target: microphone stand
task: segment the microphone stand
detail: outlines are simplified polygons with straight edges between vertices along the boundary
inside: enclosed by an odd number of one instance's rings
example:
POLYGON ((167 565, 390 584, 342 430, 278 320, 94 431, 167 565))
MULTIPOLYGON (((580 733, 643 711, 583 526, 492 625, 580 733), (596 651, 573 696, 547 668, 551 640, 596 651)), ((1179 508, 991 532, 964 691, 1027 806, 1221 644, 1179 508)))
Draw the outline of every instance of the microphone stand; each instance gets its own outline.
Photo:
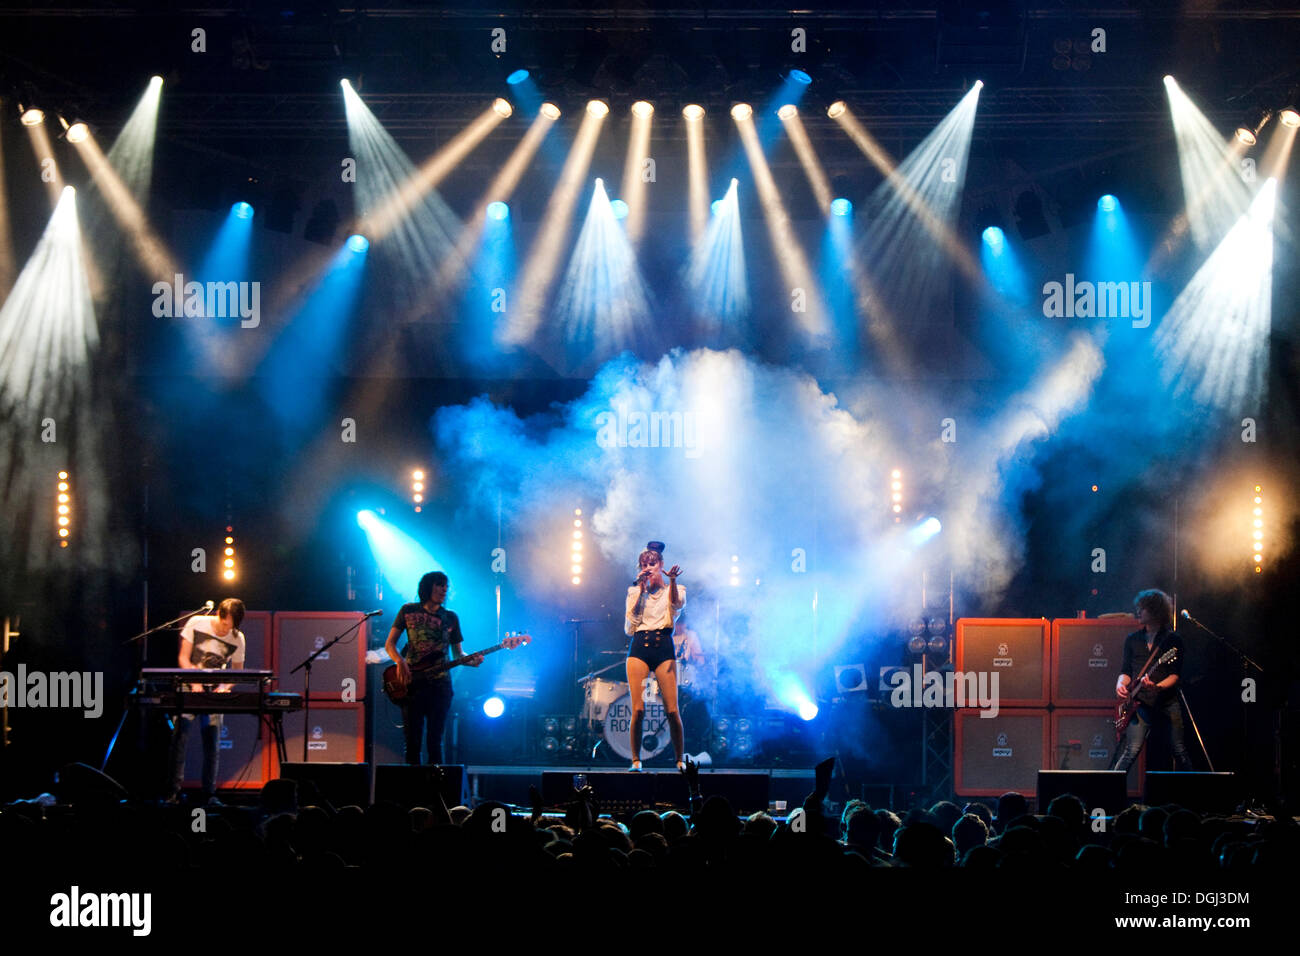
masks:
POLYGON ((289 672, 290 675, 305 667, 304 711, 303 763, 308 762, 308 745, 310 733, 310 682, 312 662, 337 643, 344 637, 364 624, 372 615, 366 614, 353 624, 316 650, 289 672))
MULTIPOLYGON (((1237 656, 1241 664, 1244 679, 1250 667, 1254 667, 1262 677, 1265 672, 1261 666, 1231 642, 1216 633, 1185 610, 1180 611, 1181 616, 1204 631, 1237 656)), ((1248 732, 1246 703, 1243 699, 1242 732, 1242 754, 1245 759, 1248 732)), ((1189 707, 1188 713, 1200 745, 1212 772, 1214 768, 1206 751, 1194 718, 1189 707)), ((1180 685, 1179 690, 1184 706, 1188 707, 1186 697, 1180 685)))
MULTIPOLYGON (((141 641, 156 632, 169 628, 184 620, 210 610, 206 604, 202 607, 182 614, 168 621, 134 635, 121 643, 125 645, 141 641)), ((117 726, 111 738, 100 766, 100 772, 105 772, 108 763, 129 713, 132 701, 128 700, 123 706, 122 713, 117 726)), ((143 652, 138 655, 135 682, 137 689, 140 684, 144 662, 143 652)))

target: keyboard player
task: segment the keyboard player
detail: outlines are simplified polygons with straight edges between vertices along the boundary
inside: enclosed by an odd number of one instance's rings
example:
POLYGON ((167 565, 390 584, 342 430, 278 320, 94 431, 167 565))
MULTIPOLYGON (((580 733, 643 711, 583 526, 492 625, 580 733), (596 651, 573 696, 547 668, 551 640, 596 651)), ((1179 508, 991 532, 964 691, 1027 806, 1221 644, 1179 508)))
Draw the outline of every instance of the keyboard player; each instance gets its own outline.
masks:
MULTIPOLYGON (((239 629, 245 613, 243 601, 228 597, 218 606, 216 615, 197 615, 188 619, 181 632, 177 666, 183 669, 237 669, 243 667, 246 647, 244 635, 239 629)), ((203 745, 202 803, 216 803, 216 785, 223 714, 204 714, 198 716, 203 745)), ((170 789, 169 802, 179 802, 184 775, 188 737, 196 716, 192 714, 181 714, 176 718, 170 749, 170 789)), ((230 684, 221 684, 212 689, 221 692, 230 692, 230 684)), ((203 685, 191 685, 194 690, 204 689, 203 685)))

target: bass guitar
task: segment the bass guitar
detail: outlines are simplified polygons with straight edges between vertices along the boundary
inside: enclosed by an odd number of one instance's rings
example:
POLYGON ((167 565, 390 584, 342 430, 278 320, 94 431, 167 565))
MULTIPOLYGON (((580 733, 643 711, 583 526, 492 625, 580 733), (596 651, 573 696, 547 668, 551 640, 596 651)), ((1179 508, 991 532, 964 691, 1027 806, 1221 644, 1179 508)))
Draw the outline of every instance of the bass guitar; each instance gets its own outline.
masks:
POLYGON ((1119 702, 1115 724, 1117 742, 1121 741, 1139 705, 1143 703, 1150 703, 1155 699, 1151 695, 1143 696, 1140 681, 1155 668, 1171 662, 1176 659, 1178 652, 1177 648, 1171 648, 1153 662, 1150 658, 1135 680, 1129 683, 1129 696, 1119 702))
MULTIPOLYGON (((510 634, 501 642, 493 646, 466 656, 449 660, 434 661, 426 665, 411 668, 412 674, 416 673, 429 674, 435 676, 445 673, 458 666, 463 665, 475 657, 482 657, 506 649, 513 649, 531 642, 531 636, 527 634, 510 634)), ((398 665, 392 664, 386 668, 383 674, 383 690, 389 700, 396 704, 403 704, 409 696, 409 684, 400 681, 398 665)))

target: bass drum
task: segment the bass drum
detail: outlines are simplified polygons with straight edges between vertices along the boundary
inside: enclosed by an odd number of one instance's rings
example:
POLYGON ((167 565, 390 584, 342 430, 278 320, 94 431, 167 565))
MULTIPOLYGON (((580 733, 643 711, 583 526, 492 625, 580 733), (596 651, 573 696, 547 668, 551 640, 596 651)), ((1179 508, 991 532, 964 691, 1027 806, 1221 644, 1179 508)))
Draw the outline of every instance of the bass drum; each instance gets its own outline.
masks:
MULTIPOLYGON (((647 680, 644 693, 645 709, 641 729, 642 734, 640 759, 644 762, 655 757, 672 743, 666 720, 666 712, 654 680, 647 680)), ((603 736, 607 746, 624 759, 630 761, 632 757, 629 741, 632 716, 631 694, 625 693, 606 708, 603 736)))
POLYGON ((598 723, 605 721, 610 704, 622 697, 626 697, 628 693, 628 684, 623 681, 615 681, 597 678, 589 681, 585 689, 583 706, 580 716, 582 720, 592 720, 598 723))

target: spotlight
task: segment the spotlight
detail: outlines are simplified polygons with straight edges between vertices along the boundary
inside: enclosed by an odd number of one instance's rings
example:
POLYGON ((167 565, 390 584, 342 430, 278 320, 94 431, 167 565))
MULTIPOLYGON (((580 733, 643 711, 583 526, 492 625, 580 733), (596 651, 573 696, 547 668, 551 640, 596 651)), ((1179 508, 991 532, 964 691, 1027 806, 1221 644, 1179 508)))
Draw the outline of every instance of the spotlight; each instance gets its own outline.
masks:
POLYGON ((347 248, 354 252, 358 253, 365 252, 369 247, 369 240, 365 237, 359 234, 354 234, 348 238, 346 242, 347 248))
POLYGON ((549 119, 554 120, 559 118, 561 114, 561 110, 554 103, 546 102, 540 108, 541 115, 549 119))
POLYGON ((704 108, 697 104, 689 104, 683 108, 682 113, 683 117, 689 121, 697 121, 703 118, 705 114, 704 108))
POLYGON ((415 512, 421 512, 424 499, 425 484, 424 479, 424 472, 419 469, 414 469, 411 474, 411 481, 410 485, 412 494, 412 500, 415 512))
POLYGON ((802 720, 809 722, 815 719, 819 713, 819 709, 816 704, 810 701, 805 701, 799 705, 799 715, 802 720))
POLYGON ((1291 128, 1295 128, 1300 127, 1300 112, 1291 107, 1283 108, 1279 113, 1279 120, 1284 127, 1291 128))
POLYGON ((629 208, 627 203, 619 198, 611 201, 610 205, 615 219, 621 220, 626 218, 629 212, 629 208))
POLYGON ((530 75, 527 69, 520 68, 510 73, 506 80, 507 84, 512 85, 516 85, 527 79, 530 75))
POLYGON ((989 226, 983 232, 983 241, 995 250, 1001 249, 1005 242, 1005 236, 1002 229, 996 226, 989 226))
POLYGON ((20 103, 19 107, 20 115, 22 125, 30 127, 41 125, 44 120, 44 113, 41 109, 34 107, 24 109, 20 103))
POLYGON ((748 119, 752 116, 752 107, 746 103, 738 103, 732 107, 731 114, 734 119, 740 121, 748 119))
POLYGON ((227 526, 226 530, 227 534, 224 539, 224 552, 222 576, 226 581, 234 580, 236 573, 236 566, 233 533, 233 526, 227 526))
POLYGON ((68 538, 70 534, 70 516, 71 510, 69 477, 67 471, 59 471, 58 476, 56 502, 57 500, 56 514, 57 532, 60 539, 59 546, 65 549, 68 545, 68 538))
POLYGON ((245 220, 253 218, 254 214, 254 209, 249 203, 241 201, 233 204, 230 210, 236 218, 245 220))
POLYGON ((501 717, 504 712, 505 706, 504 701, 499 696, 491 696, 486 699, 483 704, 483 711, 486 716, 491 719, 495 719, 501 717))
POLYGON ((1258 136, 1271 117, 1271 112, 1261 109, 1256 109, 1249 114, 1247 121, 1236 129, 1235 134, 1236 139, 1246 146, 1254 146, 1258 140, 1258 136))
POLYGON ((513 113, 513 108, 509 102, 503 98, 496 98, 492 105, 492 110, 502 117, 508 117, 513 113))
POLYGON ((797 69, 789 71, 788 78, 789 79, 802 85, 809 85, 812 81, 811 76, 804 71, 797 69))
POLYGON ((609 111, 609 107, 603 100, 590 100, 587 104, 587 112, 591 115, 597 117, 604 117, 609 111))
POLYGON ((792 119, 798 114, 797 107, 793 104, 786 104, 777 109, 777 114, 780 119, 785 120, 792 119))
POLYGON ((162 77, 158 75, 153 75, 150 79, 150 84, 156 86, 161 86, 164 81, 162 77))
POLYGON ((69 143, 79 143, 85 141, 89 135, 89 127, 84 121, 76 120, 66 129, 66 138, 69 143))
POLYGON ((830 205, 830 209, 833 215, 844 217, 850 215, 852 211, 852 205, 851 201, 845 198, 835 198, 830 205))
POLYGON ((633 115, 640 118, 647 118, 653 114, 654 108, 652 104, 643 100, 634 103, 631 108, 633 115))
POLYGON ((847 109, 847 105, 844 101, 840 100, 832 103, 828 108, 827 113, 828 117, 834 119, 845 113, 847 109))
POLYGON ((1119 204, 1117 198, 1111 194, 1107 194, 1100 197, 1097 204, 1100 211, 1105 212, 1112 212, 1116 210, 1119 204))
POLYGON ((710 205, 711 212, 715 215, 719 214, 722 208, 724 201, 723 199, 718 199, 713 201, 710 205))
POLYGON ((509 217, 509 207, 505 202, 499 201, 493 201, 487 207, 486 212, 487 218, 497 221, 503 221, 509 217))

